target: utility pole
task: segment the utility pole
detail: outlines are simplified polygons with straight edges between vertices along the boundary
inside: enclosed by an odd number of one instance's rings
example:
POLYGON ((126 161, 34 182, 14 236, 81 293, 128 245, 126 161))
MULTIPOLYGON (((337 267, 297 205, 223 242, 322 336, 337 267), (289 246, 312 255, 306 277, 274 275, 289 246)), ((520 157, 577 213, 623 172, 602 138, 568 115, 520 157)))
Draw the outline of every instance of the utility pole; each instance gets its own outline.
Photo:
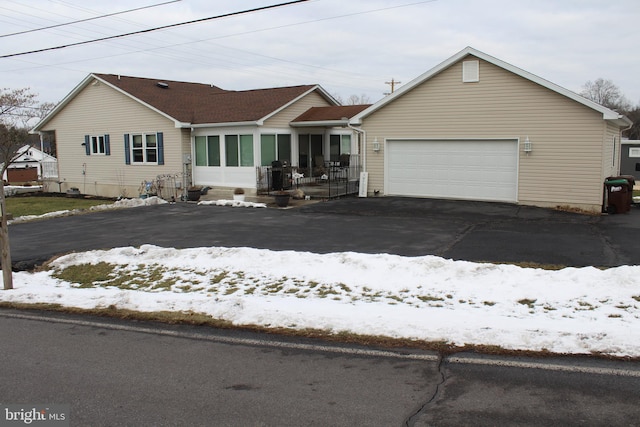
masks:
POLYGON ((400 84, 403 83, 399 81, 395 81, 392 77, 391 81, 390 81, 384 83, 390 85, 391 89, 391 91, 387 93, 384 93, 384 95, 388 95, 394 93, 395 87, 395 86, 400 84))

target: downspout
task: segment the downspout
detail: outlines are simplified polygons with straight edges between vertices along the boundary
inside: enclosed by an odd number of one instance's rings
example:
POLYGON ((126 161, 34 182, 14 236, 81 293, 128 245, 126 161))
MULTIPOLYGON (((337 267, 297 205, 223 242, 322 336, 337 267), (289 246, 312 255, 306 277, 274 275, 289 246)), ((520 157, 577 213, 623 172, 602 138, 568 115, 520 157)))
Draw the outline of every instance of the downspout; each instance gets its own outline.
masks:
POLYGON ((362 157, 362 172, 367 172, 366 163, 366 133, 364 130, 357 128, 352 125, 351 125, 350 121, 347 121, 347 127, 351 129, 355 132, 360 135, 362 135, 362 148, 361 146, 362 151, 360 154, 362 157))

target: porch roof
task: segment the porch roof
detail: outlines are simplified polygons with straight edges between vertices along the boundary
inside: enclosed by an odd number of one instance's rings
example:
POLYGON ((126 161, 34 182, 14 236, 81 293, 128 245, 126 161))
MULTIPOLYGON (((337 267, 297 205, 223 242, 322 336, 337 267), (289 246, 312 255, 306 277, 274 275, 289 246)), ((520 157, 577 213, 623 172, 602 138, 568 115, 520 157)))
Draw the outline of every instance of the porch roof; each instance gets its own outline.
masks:
POLYGON ((328 126, 346 126, 352 117, 369 107, 372 104, 366 104, 362 105, 335 106, 319 107, 312 107, 308 110, 293 120, 290 124, 293 127, 305 127, 328 126))

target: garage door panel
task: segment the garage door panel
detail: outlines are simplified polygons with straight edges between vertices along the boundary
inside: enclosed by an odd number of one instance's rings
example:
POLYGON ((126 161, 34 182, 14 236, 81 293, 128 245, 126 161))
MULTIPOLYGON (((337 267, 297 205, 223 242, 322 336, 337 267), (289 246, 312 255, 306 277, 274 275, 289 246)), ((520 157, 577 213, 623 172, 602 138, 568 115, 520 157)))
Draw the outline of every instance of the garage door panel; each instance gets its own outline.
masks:
POLYGON ((386 155, 386 193, 390 195, 403 195, 419 197, 429 197, 505 201, 517 201, 517 140, 485 140, 445 141, 423 140, 392 140, 387 142, 386 155))

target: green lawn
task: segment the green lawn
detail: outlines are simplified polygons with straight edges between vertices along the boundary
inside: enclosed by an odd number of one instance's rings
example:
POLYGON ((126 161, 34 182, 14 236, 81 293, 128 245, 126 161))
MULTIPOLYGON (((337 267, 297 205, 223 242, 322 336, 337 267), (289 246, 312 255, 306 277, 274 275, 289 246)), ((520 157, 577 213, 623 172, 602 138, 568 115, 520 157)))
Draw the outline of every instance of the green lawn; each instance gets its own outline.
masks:
POLYGON ((46 213, 66 210, 83 209, 87 209, 93 206, 114 203, 110 200, 90 199, 78 198, 56 197, 30 196, 32 197, 20 196, 6 197, 6 210, 15 218, 28 215, 41 215, 46 213))

